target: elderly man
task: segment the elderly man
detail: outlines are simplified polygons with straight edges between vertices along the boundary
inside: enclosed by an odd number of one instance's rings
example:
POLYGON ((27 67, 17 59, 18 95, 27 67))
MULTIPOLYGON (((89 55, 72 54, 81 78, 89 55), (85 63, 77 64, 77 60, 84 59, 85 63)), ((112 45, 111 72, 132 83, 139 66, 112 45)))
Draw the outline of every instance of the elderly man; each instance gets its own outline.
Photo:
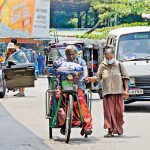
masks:
MULTIPOLYGON (((88 107, 86 103, 84 98, 84 94, 83 89, 84 91, 83 83, 80 81, 79 80, 78 87, 79 85, 78 93, 78 97, 79 101, 82 114, 82 115, 84 122, 82 125, 81 135, 85 135, 83 134, 90 135, 92 132, 92 118, 88 107)), ((82 66, 83 68, 83 78, 86 78, 88 75, 87 67, 86 62, 82 59, 77 57, 77 48, 73 45, 68 45, 66 48, 66 53, 65 51, 66 57, 67 58, 60 58, 59 61, 64 62, 73 62, 78 64, 82 66)), ((74 114, 73 116, 73 124, 79 126, 81 122, 80 123, 79 116, 75 115, 75 114, 79 114, 78 107, 76 102, 74 102, 75 111, 78 113, 72 113, 74 114)), ((65 126, 63 126, 60 131, 61 131, 62 134, 65 134, 65 126)), ((58 94, 60 94, 59 92, 58 94)))

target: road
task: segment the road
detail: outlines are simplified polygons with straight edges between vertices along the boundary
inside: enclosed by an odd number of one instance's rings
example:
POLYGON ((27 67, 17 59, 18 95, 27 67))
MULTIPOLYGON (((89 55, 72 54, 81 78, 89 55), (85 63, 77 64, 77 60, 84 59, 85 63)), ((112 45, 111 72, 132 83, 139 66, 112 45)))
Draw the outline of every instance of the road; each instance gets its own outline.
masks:
POLYGON ((86 139, 80 135, 81 128, 72 129, 70 144, 66 144, 64 141, 64 136, 60 134, 59 129, 53 129, 53 134, 54 136, 52 140, 49 140, 48 135, 48 121, 45 117, 45 92, 48 86, 47 79, 46 77, 40 77, 35 83, 35 88, 26 88, 26 97, 21 98, 13 96, 15 93, 11 92, 7 93, 4 99, 0 99, 0 150, 92 150, 149 150, 150 124, 150 102, 137 102, 126 106, 126 110, 124 114, 124 118, 125 122, 124 127, 124 135, 119 137, 107 138, 102 137, 108 132, 103 129, 103 113, 102 100, 97 99, 99 95, 93 94, 92 106, 93 124, 93 134, 86 139))

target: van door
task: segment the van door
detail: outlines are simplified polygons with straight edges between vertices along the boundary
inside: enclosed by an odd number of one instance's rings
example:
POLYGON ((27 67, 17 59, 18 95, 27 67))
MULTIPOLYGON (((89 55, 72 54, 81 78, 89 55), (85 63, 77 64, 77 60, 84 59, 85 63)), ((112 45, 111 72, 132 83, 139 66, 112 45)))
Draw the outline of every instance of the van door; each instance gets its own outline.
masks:
POLYGON ((29 62, 24 52, 20 51, 18 51, 11 55, 6 61, 5 66, 3 66, 4 76, 5 81, 6 79, 6 88, 10 89, 12 88, 29 87, 34 87, 34 63, 29 63, 29 62))

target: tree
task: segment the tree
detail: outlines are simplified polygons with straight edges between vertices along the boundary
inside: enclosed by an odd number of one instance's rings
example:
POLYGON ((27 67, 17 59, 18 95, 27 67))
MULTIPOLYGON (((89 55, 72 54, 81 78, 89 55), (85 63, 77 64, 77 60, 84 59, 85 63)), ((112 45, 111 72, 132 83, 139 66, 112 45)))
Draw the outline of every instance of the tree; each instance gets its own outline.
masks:
POLYGON ((128 17, 126 16, 133 15, 137 15, 141 16, 142 13, 150 13, 150 1, 148 0, 87 0, 91 5, 99 14, 100 23, 102 24, 106 24, 112 25, 117 22, 118 23, 119 18, 128 17))
POLYGON ((148 26, 148 23, 146 22, 136 22, 128 24, 123 24, 116 26, 110 27, 106 27, 94 30, 96 31, 94 35, 93 33, 89 34, 86 33, 82 35, 76 35, 77 38, 81 38, 96 39, 106 39, 107 38, 109 33, 111 30, 123 27, 127 27, 142 26, 148 26))

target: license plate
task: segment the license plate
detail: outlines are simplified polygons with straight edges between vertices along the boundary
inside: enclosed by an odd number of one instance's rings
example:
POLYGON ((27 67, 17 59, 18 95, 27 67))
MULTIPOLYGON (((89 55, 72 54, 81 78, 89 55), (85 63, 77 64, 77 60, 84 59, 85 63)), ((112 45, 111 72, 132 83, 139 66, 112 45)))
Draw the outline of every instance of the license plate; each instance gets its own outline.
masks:
POLYGON ((143 89, 130 89, 129 91, 129 95, 134 95, 143 94, 143 89))

